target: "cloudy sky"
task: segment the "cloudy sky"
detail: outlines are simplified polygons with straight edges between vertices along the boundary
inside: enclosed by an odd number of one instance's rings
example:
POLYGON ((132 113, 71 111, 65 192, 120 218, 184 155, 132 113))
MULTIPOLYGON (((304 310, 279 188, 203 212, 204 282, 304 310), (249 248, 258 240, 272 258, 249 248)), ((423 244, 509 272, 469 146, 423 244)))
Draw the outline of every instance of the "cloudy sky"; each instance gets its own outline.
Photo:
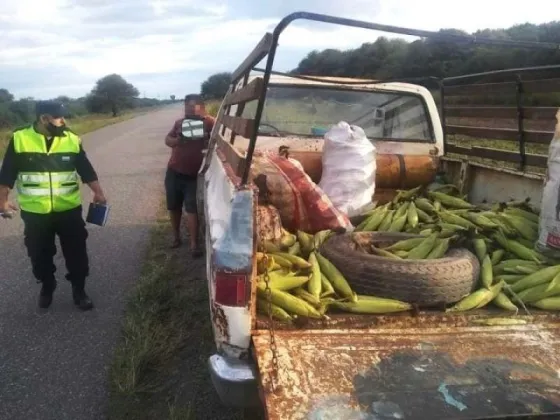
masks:
MULTIPOLYGON (((301 10, 329 14, 381 23, 431 30, 447 27, 461 28, 470 32, 483 28, 497 28, 525 22, 543 23, 554 19, 550 0, 531 0, 531 7, 512 7, 509 0, 470 0, 462 3, 442 0, 300 0, 73 0, 20 0, 14 1, 0 0, 0 86, 8 89, 17 97, 51 98, 62 94, 77 97, 89 92, 96 80, 110 73, 118 73, 138 87, 142 95, 164 98, 172 94, 180 96, 190 92, 198 92, 202 81, 212 73, 233 70, 246 56, 267 30, 271 30, 284 15, 301 10)), ((376 38, 380 33, 325 24, 310 25, 300 21, 290 26, 281 36, 275 70, 291 70, 310 50, 328 48, 352 48, 376 38)))

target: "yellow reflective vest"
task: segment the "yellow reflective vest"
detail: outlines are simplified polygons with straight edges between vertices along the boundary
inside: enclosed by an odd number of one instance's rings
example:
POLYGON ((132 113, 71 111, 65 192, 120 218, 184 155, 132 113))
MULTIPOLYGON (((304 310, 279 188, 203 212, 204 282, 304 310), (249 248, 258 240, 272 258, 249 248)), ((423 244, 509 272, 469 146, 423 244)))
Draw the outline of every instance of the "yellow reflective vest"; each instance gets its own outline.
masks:
POLYGON ((66 130, 65 135, 53 138, 51 148, 47 151, 45 138, 31 126, 14 132, 13 139, 17 165, 19 171, 16 183, 18 194, 18 201, 21 209, 28 212, 42 214, 65 211, 81 206, 81 197, 79 185, 79 180, 75 164, 77 155, 80 151, 81 139, 74 133, 66 130))

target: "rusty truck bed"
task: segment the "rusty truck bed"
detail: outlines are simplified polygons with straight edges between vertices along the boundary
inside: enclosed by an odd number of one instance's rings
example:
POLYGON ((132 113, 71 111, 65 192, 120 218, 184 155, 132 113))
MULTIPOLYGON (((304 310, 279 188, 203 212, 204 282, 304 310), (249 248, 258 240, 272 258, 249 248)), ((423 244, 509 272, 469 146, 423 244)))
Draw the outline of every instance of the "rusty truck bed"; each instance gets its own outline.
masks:
POLYGON ((422 312, 413 316, 404 314, 385 316, 333 314, 329 321, 310 321, 305 325, 286 327, 276 323, 275 336, 278 358, 278 386, 274 392, 271 388, 270 375, 273 366, 269 335, 264 317, 258 318, 253 335, 254 350, 259 369, 268 418, 272 420, 319 419, 458 419, 525 418, 529 415, 545 415, 549 418, 560 418, 560 315, 542 311, 531 311, 531 315, 520 315, 514 318, 526 320, 527 324, 490 326, 477 324, 477 319, 506 316, 503 311, 482 310, 459 315, 436 312, 422 312))

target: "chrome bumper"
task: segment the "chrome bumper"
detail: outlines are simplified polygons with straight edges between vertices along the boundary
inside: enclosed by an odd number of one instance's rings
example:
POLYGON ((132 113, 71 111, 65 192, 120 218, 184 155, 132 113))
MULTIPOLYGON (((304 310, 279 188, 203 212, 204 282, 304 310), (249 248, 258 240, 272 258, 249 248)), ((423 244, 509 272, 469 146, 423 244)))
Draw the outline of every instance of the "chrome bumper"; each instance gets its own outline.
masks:
POLYGON ((247 361, 229 358, 214 353, 208 360, 208 365, 212 382, 216 391, 224 405, 241 408, 254 407, 261 404, 258 393, 257 378, 255 366, 247 361))

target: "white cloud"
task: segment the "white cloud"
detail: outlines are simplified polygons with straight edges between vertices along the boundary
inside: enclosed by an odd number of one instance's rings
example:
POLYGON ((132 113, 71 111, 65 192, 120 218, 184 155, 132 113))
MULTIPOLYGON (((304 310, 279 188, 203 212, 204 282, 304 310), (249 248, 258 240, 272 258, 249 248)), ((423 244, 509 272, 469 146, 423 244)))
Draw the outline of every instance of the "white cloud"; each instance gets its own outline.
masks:
MULTIPOLYGON (((204 78, 214 72, 232 70, 242 61, 267 30, 272 30, 282 17, 296 8, 326 13, 338 13, 342 16, 380 23, 432 30, 453 27, 470 31, 490 27, 506 27, 527 21, 537 23, 551 20, 552 3, 545 0, 533 0, 531 8, 516 8, 504 0, 473 0, 461 3, 438 0, 347 0, 342 3, 337 0, 270 0, 266 4, 257 0, 222 0, 202 2, 191 0, 50 0, 47 4, 40 0, 19 0, 11 3, 5 2, 0 12, 0 24, 3 29, 0 39, 0 59, 3 85, 17 96, 31 95, 38 97, 53 95, 53 90, 58 88, 60 94, 84 95, 97 79, 107 74, 116 72, 131 80, 138 80, 138 87, 148 95, 179 94, 183 91, 196 91, 204 78), (38 79, 49 73, 56 75, 55 87, 38 79), (36 73, 36 77, 23 82, 21 74, 23 68, 36 73), (150 84, 150 75, 159 82, 150 84)), ((277 69, 286 70, 295 67, 301 58, 312 49, 335 48, 353 48, 387 33, 323 24, 311 24, 297 20, 281 35, 277 69)))

